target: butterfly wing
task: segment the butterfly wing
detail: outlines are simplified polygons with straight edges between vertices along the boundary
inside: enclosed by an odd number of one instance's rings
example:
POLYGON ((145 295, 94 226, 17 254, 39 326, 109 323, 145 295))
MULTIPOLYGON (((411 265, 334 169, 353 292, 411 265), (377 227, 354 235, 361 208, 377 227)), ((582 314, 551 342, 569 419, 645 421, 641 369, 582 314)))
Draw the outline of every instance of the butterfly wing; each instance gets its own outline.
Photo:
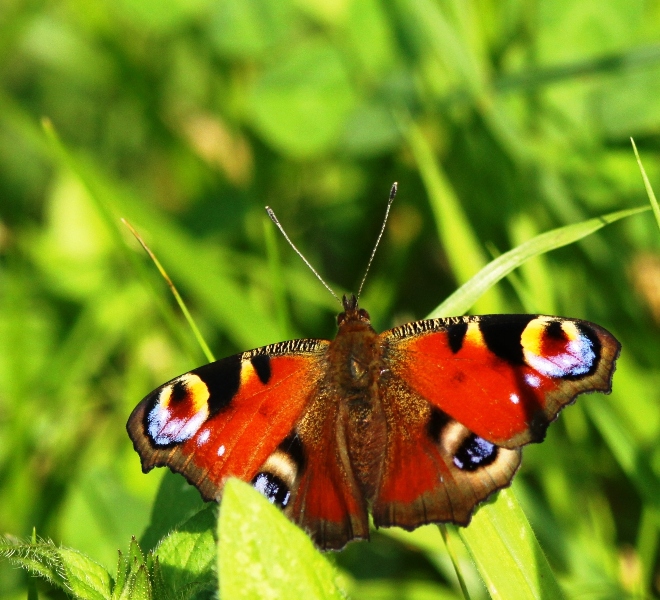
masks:
POLYGON ((142 400, 130 416, 127 427, 145 473, 157 466, 165 466, 184 475, 201 493, 205 500, 219 500, 227 477, 236 477, 250 482, 272 502, 280 506, 286 515, 309 532, 320 548, 339 548, 355 537, 368 537, 368 519, 366 505, 351 469, 340 415, 341 405, 339 396, 327 383, 327 350, 330 342, 320 340, 297 340, 272 345, 239 354, 208 364, 176 378, 158 388, 142 400))
POLYGON ((278 343, 228 357, 203 366, 170 381, 146 396, 134 410, 127 423, 127 430, 140 457, 143 471, 147 472, 156 466, 165 466, 184 475, 201 493, 205 500, 219 500, 226 479, 233 476, 250 482, 268 458, 288 436, 312 400, 323 373, 324 356, 330 342, 307 339, 278 343))
POLYGON ((619 342, 604 329, 584 321, 529 315, 491 315, 487 316, 428 320, 407 324, 383 333, 385 367, 379 391, 389 426, 380 484, 372 504, 375 525, 397 525, 410 529, 429 522, 448 521, 467 524, 476 505, 496 490, 508 485, 520 463, 520 445, 543 439, 547 427, 563 406, 573 401, 578 394, 593 391, 610 392, 615 360, 620 350, 619 342))
POLYGON ((464 525, 468 523, 475 506, 495 491, 509 484, 520 464, 521 452, 519 448, 510 449, 497 446, 477 437, 466 427, 435 407, 408 386, 406 381, 390 374, 386 379, 381 398, 389 427, 380 483, 371 507, 375 526, 398 526, 411 530, 425 523, 438 522, 451 522, 464 525))
POLYGON ((596 391, 609 393, 616 359, 620 351, 620 343, 605 329, 586 321, 534 315, 486 315, 484 316, 425 320, 403 325, 382 334, 388 349, 387 366, 393 374, 407 382, 411 388, 436 407, 464 425, 478 436, 492 443, 511 448, 543 440, 546 428, 564 406, 574 401, 578 394, 596 391))

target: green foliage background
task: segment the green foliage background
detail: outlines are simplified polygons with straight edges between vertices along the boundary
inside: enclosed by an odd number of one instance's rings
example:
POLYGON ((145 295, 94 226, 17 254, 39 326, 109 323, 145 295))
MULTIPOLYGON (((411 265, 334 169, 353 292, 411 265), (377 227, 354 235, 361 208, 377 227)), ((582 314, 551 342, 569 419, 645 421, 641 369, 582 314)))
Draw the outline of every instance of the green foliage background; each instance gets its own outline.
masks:
MULTIPOLYGON (((163 283, 118 220, 125 216, 140 230, 178 286, 217 357, 297 336, 332 337, 338 306, 275 233, 262 208, 271 205, 293 239, 337 291, 355 291, 379 227, 391 182, 400 182, 390 224, 361 300, 379 330, 426 314, 493 257, 545 230, 647 202, 628 138, 634 135, 652 184, 660 189, 660 2, 635 0, 439 0, 116 0, 6 0, 0 4, 0 532, 28 537, 32 532, 76 548, 113 570, 119 549, 146 529, 163 470, 144 476, 123 428, 132 407, 156 385, 205 361, 163 283), (45 133, 40 121, 48 118, 70 157, 45 133)), ((624 345, 611 397, 586 396, 562 415, 543 445, 528 448, 514 489, 568 597, 620 598, 659 595, 658 506, 660 495, 660 380, 660 234, 649 212, 610 226, 575 245, 533 260, 478 301, 474 312, 539 312, 591 319, 613 331, 624 345)), ((461 597, 436 528, 409 535, 397 530, 351 545, 334 559, 355 598, 461 597)), ((0 561, 0 598, 25 598, 27 575, 0 561)), ((452 531, 473 599, 487 596, 452 531)), ((39 596, 60 597, 45 586, 39 596)))

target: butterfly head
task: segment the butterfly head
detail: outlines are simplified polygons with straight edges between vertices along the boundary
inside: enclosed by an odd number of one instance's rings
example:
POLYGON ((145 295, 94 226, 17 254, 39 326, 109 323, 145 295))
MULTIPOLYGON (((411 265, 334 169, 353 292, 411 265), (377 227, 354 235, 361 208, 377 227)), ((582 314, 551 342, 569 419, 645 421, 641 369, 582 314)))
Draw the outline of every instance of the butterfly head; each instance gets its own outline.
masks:
POLYGON ((370 325, 370 317, 367 311, 358 307, 358 301, 355 295, 351 294, 350 296, 343 295, 342 302, 344 311, 338 315, 337 320, 340 327, 345 324, 351 322, 362 322, 370 325))

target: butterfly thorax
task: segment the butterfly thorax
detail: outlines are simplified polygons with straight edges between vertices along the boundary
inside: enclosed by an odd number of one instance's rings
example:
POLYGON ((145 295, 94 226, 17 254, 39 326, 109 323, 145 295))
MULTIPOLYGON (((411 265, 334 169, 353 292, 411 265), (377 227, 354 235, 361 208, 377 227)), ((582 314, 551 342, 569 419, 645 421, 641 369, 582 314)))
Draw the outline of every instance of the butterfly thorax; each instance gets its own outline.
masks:
POLYGON ((379 399, 378 386, 383 364, 383 351, 380 337, 371 326, 368 313, 354 305, 338 316, 339 330, 328 351, 331 379, 328 383, 339 400, 339 419, 342 423, 349 456, 357 481, 367 499, 372 498, 379 482, 387 432, 385 416, 379 399))

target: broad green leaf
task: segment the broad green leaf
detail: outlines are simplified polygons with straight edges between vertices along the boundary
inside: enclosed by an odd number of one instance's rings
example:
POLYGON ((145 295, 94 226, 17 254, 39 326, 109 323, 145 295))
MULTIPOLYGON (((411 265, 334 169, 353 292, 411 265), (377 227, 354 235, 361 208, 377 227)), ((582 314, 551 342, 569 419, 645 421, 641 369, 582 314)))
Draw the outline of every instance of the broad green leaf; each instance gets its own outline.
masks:
POLYGON ((83 600, 110 600, 111 594, 112 579, 107 571, 100 565, 81 553, 67 548, 59 548, 50 542, 29 543, 6 538, 0 538, 0 556, 5 556, 10 562, 43 578, 62 590, 83 600))
POLYGON ((345 597, 335 583, 336 574, 327 559, 316 550, 307 534, 288 520, 282 513, 249 485, 236 479, 230 479, 224 489, 219 521, 219 555, 218 560, 221 598, 241 599, 266 598, 340 599, 345 597))
POLYGON ((648 206, 619 211, 591 219, 583 222, 562 227, 541 234, 496 258, 451 295, 429 314, 429 318, 463 314, 472 307, 482 294, 520 265, 532 257, 569 244, 581 239, 609 224, 624 218, 649 210, 648 206))
POLYGON ((564 596, 530 526, 511 489, 505 489, 500 492, 496 502, 483 505, 475 514, 469 527, 459 529, 459 534, 472 556, 492 598, 511 600, 534 598, 539 599, 558 599, 564 596))
POLYGON ((164 581, 167 587, 180 594, 182 590, 189 590, 211 589, 215 588, 217 579, 214 570, 216 562, 216 542, 214 538, 217 517, 216 512, 217 506, 211 505, 203 509, 178 527, 163 540, 157 548, 156 553, 164 581))
POLYGON ((60 547, 59 551, 68 585, 72 592, 78 597, 93 600, 111 597, 110 596, 111 577, 105 568, 78 551, 60 547))

